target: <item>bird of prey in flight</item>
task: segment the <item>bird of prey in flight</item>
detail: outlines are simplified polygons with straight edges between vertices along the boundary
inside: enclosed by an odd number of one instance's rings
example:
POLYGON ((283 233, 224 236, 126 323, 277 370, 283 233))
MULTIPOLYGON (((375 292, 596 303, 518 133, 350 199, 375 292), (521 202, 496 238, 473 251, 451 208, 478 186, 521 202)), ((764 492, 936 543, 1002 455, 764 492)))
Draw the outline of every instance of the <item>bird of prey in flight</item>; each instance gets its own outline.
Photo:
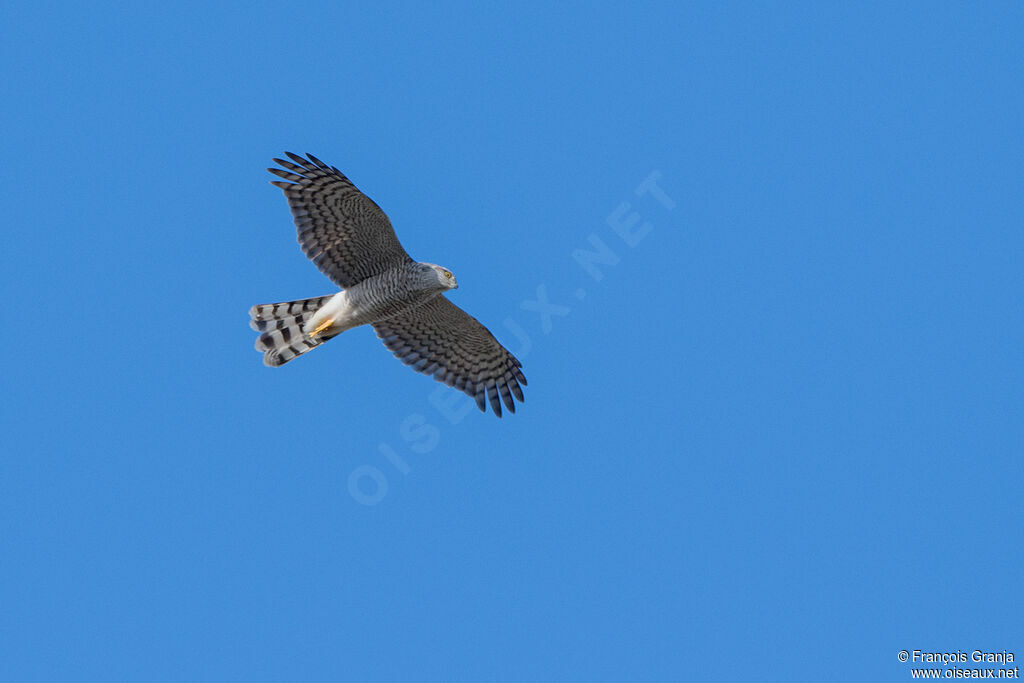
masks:
POLYGON ((260 332, 255 349, 264 352, 264 364, 279 367, 353 327, 371 324, 384 345, 407 365, 473 397, 480 410, 485 412, 488 401, 494 413, 501 418, 503 405, 514 414, 515 400, 524 401, 522 389, 527 383, 519 361, 477 320, 447 299, 446 292, 459 287, 451 270, 435 264, 414 261, 401 246, 387 216, 371 199, 358 190, 344 174, 309 154, 306 158, 287 152, 289 160, 273 159, 280 167, 267 169, 281 179, 271 183, 283 190, 298 230, 298 241, 303 251, 342 291, 317 298, 252 306, 250 327, 260 332))

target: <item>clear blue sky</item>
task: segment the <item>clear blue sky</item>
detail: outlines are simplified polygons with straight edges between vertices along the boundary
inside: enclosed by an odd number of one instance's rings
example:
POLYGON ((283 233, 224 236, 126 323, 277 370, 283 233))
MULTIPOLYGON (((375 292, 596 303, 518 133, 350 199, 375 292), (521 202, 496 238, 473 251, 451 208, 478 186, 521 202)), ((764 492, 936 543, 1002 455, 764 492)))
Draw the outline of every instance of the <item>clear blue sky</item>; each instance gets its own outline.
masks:
POLYGON ((7 680, 908 680, 898 650, 1011 650, 1024 659, 1022 608, 1024 141, 1024 10, 1019 3, 783 3, 647 4, 424 8, 378 3, 125 4, 56 2, 6 6, 0 19, 3 227, 1 257, 7 325, 0 464, 0 678, 7 680), (366 328, 351 331, 281 370, 263 367, 247 322, 251 304, 328 294, 333 286, 302 256, 284 199, 264 169, 285 150, 312 153, 343 170, 388 213, 412 256, 451 267, 461 286, 452 296, 521 357, 529 384, 518 414, 501 419, 462 410, 468 399, 402 367, 366 328))

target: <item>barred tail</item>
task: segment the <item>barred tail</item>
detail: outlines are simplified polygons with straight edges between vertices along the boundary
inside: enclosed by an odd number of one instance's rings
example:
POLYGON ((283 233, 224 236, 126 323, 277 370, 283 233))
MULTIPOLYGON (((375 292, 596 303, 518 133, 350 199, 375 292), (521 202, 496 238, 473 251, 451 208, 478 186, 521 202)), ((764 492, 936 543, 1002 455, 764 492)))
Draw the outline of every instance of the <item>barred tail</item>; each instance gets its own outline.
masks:
POLYGON ((309 338, 304 329, 305 323, 332 297, 328 296, 273 304, 255 305, 250 310, 250 325, 254 330, 262 332, 256 341, 255 348, 264 352, 264 365, 278 367, 318 346, 336 335, 323 335, 314 340, 309 338))

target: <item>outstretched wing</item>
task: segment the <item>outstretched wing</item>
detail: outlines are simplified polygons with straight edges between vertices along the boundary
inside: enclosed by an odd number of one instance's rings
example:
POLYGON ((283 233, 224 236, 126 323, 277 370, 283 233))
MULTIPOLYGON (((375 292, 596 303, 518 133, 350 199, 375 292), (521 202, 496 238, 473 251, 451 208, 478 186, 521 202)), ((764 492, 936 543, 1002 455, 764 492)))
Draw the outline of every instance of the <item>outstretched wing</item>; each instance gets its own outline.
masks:
POLYGON ((311 155, 307 159, 291 153, 286 153, 291 162, 275 158, 274 162, 286 169, 268 168, 270 172, 289 182, 272 181, 273 185, 283 189, 298 229, 298 240, 304 252, 323 273, 342 288, 347 288, 369 277, 412 260, 400 244, 388 218, 375 202, 361 192, 339 171, 311 155))
POLYGON ((377 334, 397 358, 417 371, 426 374, 473 397, 481 411, 485 411, 488 398, 495 414, 501 418, 501 400, 510 412, 515 412, 514 397, 522 402, 524 398, 520 385, 527 385, 519 361, 478 321, 440 294, 430 301, 408 312, 373 325, 377 334))

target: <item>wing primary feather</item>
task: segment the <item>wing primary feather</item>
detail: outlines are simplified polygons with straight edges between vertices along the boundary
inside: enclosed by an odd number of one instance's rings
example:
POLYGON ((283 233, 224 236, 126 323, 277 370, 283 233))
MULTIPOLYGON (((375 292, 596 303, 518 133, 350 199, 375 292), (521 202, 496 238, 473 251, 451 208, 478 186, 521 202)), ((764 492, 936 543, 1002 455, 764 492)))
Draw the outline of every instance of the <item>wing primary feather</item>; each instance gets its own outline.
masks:
POLYGON ((267 170, 273 174, 296 183, 306 180, 304 177, 288 171, 276 168, 268 168, 267 170))
POLYGON ((309 162, 304 158, 300 156, 290 152, 285 152, 286 156, 294 162, 307 169, 309 168, 309 162))
POLYGON ((502 411, 497 388, 495 383, 492 382, 488 385, 487 390, 488 396, 492 409, 496 416, 501 417, 502 411))
POLYGON ((484 386, 482 382, 476 383, 474 398, 478 407, 481 412, 486 412, 486 394, 484 386))
POLYGON ((332 169, 316 157, 311 154, 307 153, 307 157, 310 161, 321 169, 326 171, 330 171, 332 169))
POLYGON ((284 160, 279 158, 274 158, 273 161, 279 165, 289 170, 299 173, 303 173, 307 170, 289 161, 284 160))
POLYGON ((512 398, 509 387, 506 382, 503 382, 498 385, 502 401, 507 409, 512 413, 515 413, 515 404, 512 398))
POLYGON ((524 396, 522 391, 518 383, 514 377, 510 377, 508 382, 508 386, 512 393, 520 402, 524 402, 524 396))

